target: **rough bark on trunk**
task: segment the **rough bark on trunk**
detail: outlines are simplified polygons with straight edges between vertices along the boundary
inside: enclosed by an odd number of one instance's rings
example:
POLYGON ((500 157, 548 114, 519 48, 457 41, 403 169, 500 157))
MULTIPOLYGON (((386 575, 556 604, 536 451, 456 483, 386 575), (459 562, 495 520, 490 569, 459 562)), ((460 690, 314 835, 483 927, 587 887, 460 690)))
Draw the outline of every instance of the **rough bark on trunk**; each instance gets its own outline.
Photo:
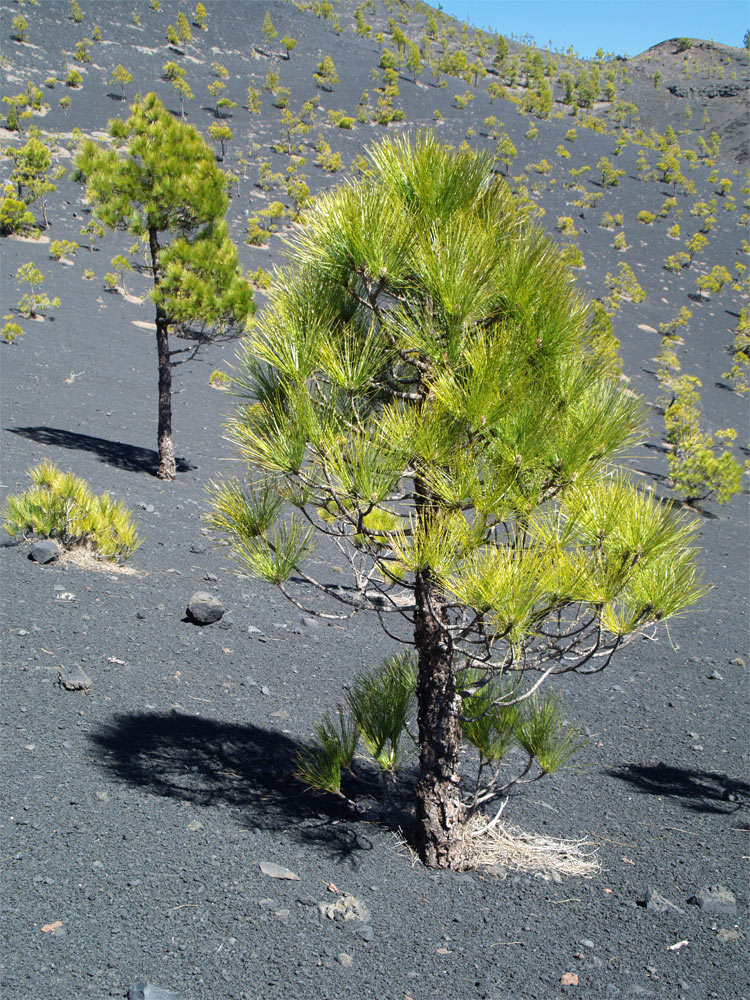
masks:
POLYGON ((457 869, 461 866, 461 832, 466 813, 460 797, 458 755, 461 737, 459 714, 462 701, 457 693, 450 638, 439 625, 444 613, 444 602, 428 569, 417 574, 414 639, 418 658, 417 698, 420 757, 420 777, 416 791, 416 847, 422 862, 429 867, 457 869))
POLYGON ((176 480, 176 468, 171 421, 171 365, 169 349, 168 324, 161 310, 157 306, 157 329, 156 334, 158 358, 158 437, 159 467, 156 475, 163 480, 176 480))
MULTIPOLYGON (((158 443, 159 463, 157 477, 164 480, 176 480, 176 465, 172 435, 171 414, 171 365, 169 347, 169 323, 168 318, 162 307, 156 304, 156 337, 158 360, 158 443)), ((161 276, 158 239, 156 230, 149 227, 149 240, 154 286, 158 287, 161 276)))

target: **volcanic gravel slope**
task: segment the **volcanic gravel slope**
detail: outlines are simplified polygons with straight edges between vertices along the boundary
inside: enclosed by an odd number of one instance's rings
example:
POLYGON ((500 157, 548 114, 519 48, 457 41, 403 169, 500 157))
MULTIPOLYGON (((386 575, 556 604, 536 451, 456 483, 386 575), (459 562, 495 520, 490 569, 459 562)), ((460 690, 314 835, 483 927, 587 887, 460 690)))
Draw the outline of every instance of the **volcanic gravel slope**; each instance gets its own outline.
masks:
MULTIPOLYGON (((26 544, 0 548, 3 587, 1 844, 2 1000, 92 1000, 124 996, 137 980, 174 990, 187 1000, 550 998, 566 992, 588 998, 748 999, 747 782, 747 494, 722 507, 707 503, 701 522, 702 562, 713 589, 694 613, 628 648, 604 674, 561 684, 569 713, 592 737, 573 767, 512 798, 505 818, 525 831, 588 840, 599 850, 600 874, 557 882, 514 873, 434 873, 414 864, 393 830, 398 822, 370 801, 360 815, 306 792, 290 778, 295 751, 360 667, 377 661, 394 647, 364 616, 342 627, 311 623, 268 586, 237 575, 222 543, 201 522, 207 483, 237 466, 221 428, 233 399, 209 385, 211 372, 231 365, 235 345, 186 342, 175 373, 174 430, 181 471, 174 485, 155 479, 156 361, 145 275, 128 275, 128 297, 102 290, 110 258, 131 242, 111 233, 91 251, 78 233, 89 217, 80 188, 65 177, 48 200, 49 238, 82 241, 70 265, 50 260, 47 242, 3 239, 2 295, 7 310, 20 296, 15 269, 30 259, 45 273, 44 289, 62 303, 2 350, 2 495, 26 488, 28 467, 48 458, 134 509, 144 538, 127 575, 32 564, 26 544), (229 611, 221 622, 201 629, 185 620, 186 601, 199 588, 221 595, 229 611), (736 908, 716 913, 688 901, 716 884, 736 894, 736 908), (361 901, 364 919, 344 921, 322 916, 318 904, 339 902, 346 893, 361 901), (66 690, 57 683, 60 670, 79 666, 91 679, 90 693, 66 690), (264 861, 289 868, 299 879, 271 878, 260 869, 264 861), (650 887, 676 906, 672 909, 643 906, 650 887), (573 972, 578 985, 560 985, 573 972)), ((286 158, 271 151, 280 115, 265 94, 261 116, 242 108, 248 83, 277 65, 294 109, 313 93, 312 73, 321 53, 332 54, 342 82, 320 104, 353 112, 379 58, 379 46, 348 31, 353 5, 340 7, 344 32, 288 3, 208 3, 208 27, 181 56, 163 41, 180 5, 164 0, 158 14, 141 0, 111 4, 82 0, 83 25, 67 20, 69 4, 44 1, 39 7, 1 5, 5 95, 67 71, 75 42, 101 26, 81 91, 45 90, 51 108, 32 122, 57 138, 57 158, 69 167, 72 129, 103 134, 108 116, 127 113, 108 81, 117 62, 135 74, 126 96, 153 89, 175 107, 160 67, 171 57, 185 66, 194 94, 188 119, 206 132, 211 60, 228 66, 234 138, 228 154, 260 144, 231 201, 230 222, 246 268, 282 263, 280 233, 258 250, 243 245, 246 217, 274 197, 253 184, 259 161, 283 170, 286 158), (299 39, 290 61, 271 55, 259 29, 267 8, 279 32, 299 39), (30 24, 28 43, 10 41, 10 21, 21 10, 30 24)), ((526 137, 531 119, 481 89, 465 111, 452 100, 466 85, 451 79, 443 89, 426 80, 399 82, 407 132, 441 112, 440 138, 495 148, 481 133, 485 117, 496 114, 519 149, 511 173, 546 157, 553 167, 547 175, 528 168, 528 184, 551 232, 559 215, 573 216, 585 262, 579 281, 591 295, 605 294, 605 275, 626 259, 648 295, 642 304, 625 303, 614 320, 631 386, 653 401, 659 326, 686 305, 694 312, 679 350, 684 371, 701 376, 706 427, 746 427, 746 407, 721 381, 743 295, 731 289, 699 302, 693 297, 696 267, 673 275, 662 264, 680 245, 665 234, 673 218, 640 225, 638 210, 657 212, 671 189, 638 179, 635 145, 612 157, 613 138, 580 127, 568 161, 554 154, 571 121, 539 121, 537 139, 526 137), (596 208, 571 207, 568 168, 591 165, 587 190, 605 192, 596 208), (622 212, 629 250, 620 255, 598 222, 603 211, 622 212), (617 188, 597 188, 596 162, 605 153, 627 172, 617 188)), ((338 180, 363 148, 389 130, 359 124, 350 132, 320 128, 345 165, 338 176, 323 174, 310 154, 306 168, 314 192, 338 180)), ((662 417, 654 409, 651 438, 627 458, 634 473, 667 495, 662 417)), ((703 264, 735 267, 745 229, 720 203, 703 264)), ((690 205, 714 197, 707 166, 694 170, 695 196, 677 195, 683 239, 699 228, 690 205)), ((322 551, 317 572, 335 580, 338 567, 322 551)), ((737 195, 745 182, 731 162, 724 167, 737 195)))

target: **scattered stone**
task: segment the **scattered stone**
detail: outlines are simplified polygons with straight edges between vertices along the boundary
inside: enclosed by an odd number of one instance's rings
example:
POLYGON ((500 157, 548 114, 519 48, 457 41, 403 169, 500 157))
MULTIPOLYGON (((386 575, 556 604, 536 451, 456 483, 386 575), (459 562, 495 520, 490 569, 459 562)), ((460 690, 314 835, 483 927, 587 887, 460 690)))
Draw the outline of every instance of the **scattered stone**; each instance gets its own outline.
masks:
POLYGON ((29 552, 29 558, 34 561, 41 564, 46 564, 55 561, 59 558, 60 552, 59 547, 55 541, 51 539, 43 539, 33 544, 29 552))
POLYGON ((260 691, 261 689, 261 694, 264 696, 270 696, 271 692, 269 688, 266 686, 261 686, 260 691))
POLYGON ((589 939, 581 939, 580 942, 581 946, 585 948, 592 949, 595 947, 593 940, 589 939))
POLYGON ((155 509, 153 504, 140 502, 138 505, 144 512, 149 513, 153 513, 155 509))
POLYGON ((721 885, 715 885, 701 890, 689 899, 688 902, 697 905, 703 912, 732 914, 736 913, 736 896, 727 888, 721 885))
POLYGON ((277 918, 284 922, 288 921, 289 916, 290 912, 288 908, 281 908, 273 911, 273 915, 277 918))
POLYGON ((194 554, 205 554, 206 550, 206 546, 204 545, 193 543, 190 547, 189 551, 194 554))
POLYGON ((247 628, 247 634, 254 634, 261 635, 263 634, 262 630, 250 624, 247 628))
POLYGON ((482 874, 486 874, 494 876, 500 879, 506 879, 508 873, 505 866, 497 864, 482 865, 481 872, 482 874))
POLYGON ((642 905, 649 911, 661 914, 666 913, 672 913, 684 915, 685 911, 667 899, 658 892, 652 888, 648 887, 646 893, 645 899, 642 905))
POLYGON ((219 579, 215 574, 208 572, 204 574, 204 580, 208 582, 215 582, 219 579))
POLYGON ((79 665, 74 666, 61 666, 58 670, 58 682, 60 687, 68 691, 82 691, 87 694, 90 690, 92 685, 92 680, 79 665))
POLYGON ((371 915, 368 907, 363 902, 353 895, 345 894, 333 902, 322 901, 317 905, 322 916, 332 920, 347 921, 356 920, 363 924, 369 924, 371 920, 371 915))
POLYGON ((337 959, 340 965, 345 968, 350 968, 353 963, 353 957, 346 953, 342 952, 337 955, 337 959))
POLYGON ((356 928, 356 932, 360 938, 361 938, 366 942, 371 942, 374 937, 374 930, 372 926, 368 924, 362 924, 356 928))
POLYGON ((731 660, 731 664, 741 667, 745 667, 746 663, 745 659, 741 657, 737 657, 731 660))
POLYGON ((191 596, 187 609, 188 616, 195 624, 203 626, 220 620, 226 611, 220 599, 216 596, 204 591, 198 591, 191 596))
POLYGON ((185 1000, 183 995, 174 991, 156 986, 149 983, 136 982, 128 989, 128 1000, 185 1000))
POLYGON ((561 976, 560 982, 561 986, 577 986, 579 981, 577 973, 571 972, 567 972, 561 976))
POLYGON ((64 935, 64 930, 62 922, 58 919, 41 927, 41 931, 44 933, 56 936, 64 935))
POLYGON ((287 868, 272 862, 260 862, 259 866, 262 873, 267 876, 275 879, 296 880, 300 880, 299 876, 287 868))
POLYGON ((742 932, 737 929, 720 928, 717 932, 717 939, 722 943, 727 943, 744 939, 742 932))
POLYGON ((707 675, 708 679, 723 680, 723 676, 717 671, 719 670, 715 670, 707 675))

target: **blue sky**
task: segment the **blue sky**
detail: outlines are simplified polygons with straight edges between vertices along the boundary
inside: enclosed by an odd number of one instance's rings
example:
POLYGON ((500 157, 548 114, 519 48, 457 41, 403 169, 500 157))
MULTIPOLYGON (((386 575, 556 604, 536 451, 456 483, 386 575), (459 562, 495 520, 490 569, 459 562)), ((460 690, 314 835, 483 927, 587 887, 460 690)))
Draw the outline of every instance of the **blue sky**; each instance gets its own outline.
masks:
POLYGON ((750 4, 743 0, 588 0, 442 0, 442 10, 481 28, 490 28, 506 35, 533 35, 536 44, 545 47, 551 39, 553 49, 566 49, 571 44, 581 57, 591 57, 599 46, 606 52, 634 56, 660 41, 681 36, 709 39, 738 47, 742 46, 745 31, 750 25, 750 4))

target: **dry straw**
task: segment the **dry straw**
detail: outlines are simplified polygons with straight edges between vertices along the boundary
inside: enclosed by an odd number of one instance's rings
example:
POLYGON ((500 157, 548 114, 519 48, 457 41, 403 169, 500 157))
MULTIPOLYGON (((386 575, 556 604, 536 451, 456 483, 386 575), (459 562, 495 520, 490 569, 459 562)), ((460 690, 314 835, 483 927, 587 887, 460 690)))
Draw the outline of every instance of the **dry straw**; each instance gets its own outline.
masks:
POLYGON ((555 838, 528 833, 507 824, 488 825, 485 818, 480 815, 474 815, 465 826, 463 838, 463 847, 466 869, 499 868, 515 872, 523 872, 549 878, 562 877, 592 877, 600 871, 600 864, 596 850, 586 838, 573 840, 555 838))

